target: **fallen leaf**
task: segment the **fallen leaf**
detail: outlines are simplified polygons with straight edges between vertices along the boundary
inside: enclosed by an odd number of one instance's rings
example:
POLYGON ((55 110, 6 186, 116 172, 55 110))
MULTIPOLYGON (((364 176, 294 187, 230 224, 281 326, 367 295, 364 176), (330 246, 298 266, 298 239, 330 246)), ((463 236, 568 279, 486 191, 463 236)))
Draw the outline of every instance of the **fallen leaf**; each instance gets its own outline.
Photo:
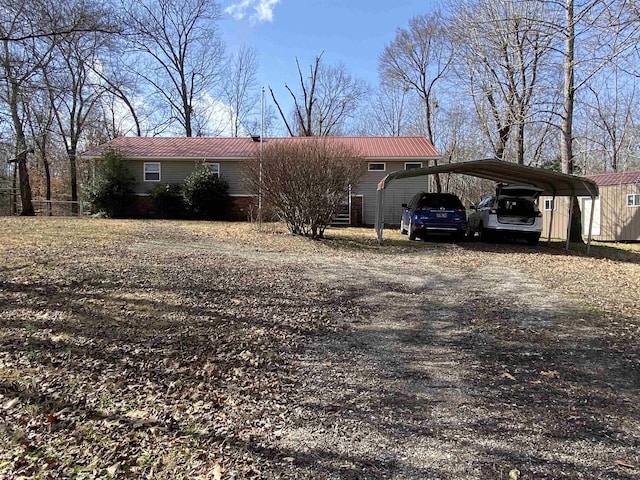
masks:
POLYGON ((154 424, 158 423, 158 420, 147 412, 143 410, 132 410, 124 415, 133 423, 134 427, 143 427, 154 424))
POLYGON ((7 410, 12 408, 13 407, 19 402, 19 398, 16 397, 4 403, 3 408, 3 409, 7 410))
POLYGON ((225 470, 220 464, 216 464, 213 469, 213 476, 214 480, 221 480, 223 474, 225 470))
POLYGON ((547 377, 552 378, 559 378, 560 376, 559 372, 555 370, 551 370, 549 371, 541 371, 540 374, 547 377))
POLYGON ((502 377, 515 381, 516 381, 516 379, 513 375, 508 372, 504 372, 502 375, 502 377))
POLYGON ((107 473, 110 477, 114 477, 117 472, 118 472, 120 465, 119 461, 118 463, 114 464, 111 466, 107 468, 107 473))
POLYGON ((49 414, 46 417, 46 418, 47 423, 54 424, 52 423, 57 423, 59 420, 55 415, 49 414))

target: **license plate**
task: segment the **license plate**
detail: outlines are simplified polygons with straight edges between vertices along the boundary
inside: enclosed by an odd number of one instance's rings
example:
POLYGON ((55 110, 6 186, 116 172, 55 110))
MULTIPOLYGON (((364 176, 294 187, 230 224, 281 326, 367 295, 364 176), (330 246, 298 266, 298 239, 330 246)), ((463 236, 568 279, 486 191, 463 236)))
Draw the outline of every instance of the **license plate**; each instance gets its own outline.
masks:
POLYGON ((448 216, 448 214, 446 213, 436 213, 436 218, 447 218, 448 216))

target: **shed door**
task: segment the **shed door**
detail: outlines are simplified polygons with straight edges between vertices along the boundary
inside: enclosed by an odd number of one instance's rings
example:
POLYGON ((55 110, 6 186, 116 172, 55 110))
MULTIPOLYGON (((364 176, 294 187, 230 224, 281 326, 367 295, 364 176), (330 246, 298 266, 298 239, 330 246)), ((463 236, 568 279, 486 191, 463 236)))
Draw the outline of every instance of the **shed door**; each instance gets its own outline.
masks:
MULTIPOLYGON (((588 197, 583 197, 581 206, 582 214, 583 236, 587 237, 589 230, 589 224, 593 200, 588 197)), ((600 229, 601 221, 600 223, 601 217, 600 199, 599 197, 595 199, 595 206, 593 218, 592 232, 592 236, 599 236, 601 233, 600 229)))

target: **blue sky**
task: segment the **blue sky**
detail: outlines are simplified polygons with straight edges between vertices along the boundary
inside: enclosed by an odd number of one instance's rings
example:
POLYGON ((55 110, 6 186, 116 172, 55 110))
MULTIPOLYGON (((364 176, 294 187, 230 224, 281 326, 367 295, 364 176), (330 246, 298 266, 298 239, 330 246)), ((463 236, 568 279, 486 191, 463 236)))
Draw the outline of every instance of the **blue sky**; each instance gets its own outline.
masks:
POLYGON ((343 63, 351 74, 365 80, 372 86, 377 85, 377 70, 378 58, 386 44, 393 39, 398 28, 407 26, 410 18, 418 14, 430 13, 435 7, 437 0, 221 0, 223 19, 220 25, 230 52, 240 44, 253 46, 258 52, 260 59, 258 83, 266 88, 271 85, 278 97, 285 95, 284 84, 297 85, 295 58, 299 59, 302 68, 308 68, 316 56, 324 51, 323 60, 330 65, 343 63))

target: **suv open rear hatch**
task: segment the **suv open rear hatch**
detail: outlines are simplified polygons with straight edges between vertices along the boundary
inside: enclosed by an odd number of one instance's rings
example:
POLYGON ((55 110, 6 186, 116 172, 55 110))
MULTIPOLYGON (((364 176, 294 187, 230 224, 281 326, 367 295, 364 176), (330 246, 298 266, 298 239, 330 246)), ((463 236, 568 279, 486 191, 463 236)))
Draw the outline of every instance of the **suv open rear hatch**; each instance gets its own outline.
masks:
POLYGON ((505 197, 514 197, 527 198, 533 200, 537 199, 541 194, 543 190, 535 186, 531 185, 519 185, 497 184, 496 187, 496 198, 505 197))

